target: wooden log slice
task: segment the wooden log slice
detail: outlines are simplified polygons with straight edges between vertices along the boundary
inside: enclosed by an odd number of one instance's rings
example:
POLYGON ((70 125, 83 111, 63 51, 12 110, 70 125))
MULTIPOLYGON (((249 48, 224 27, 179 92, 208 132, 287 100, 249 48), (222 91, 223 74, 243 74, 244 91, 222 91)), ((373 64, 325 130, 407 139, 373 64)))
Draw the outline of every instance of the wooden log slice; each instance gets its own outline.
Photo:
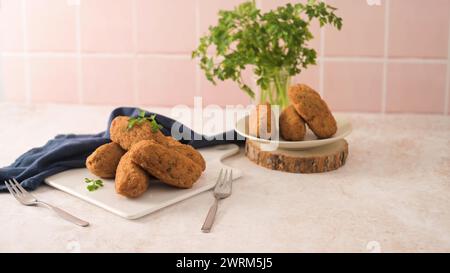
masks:
POLYGON ((247 139, 245 147, 245 154, 250 160, 263 167, 274 170, 293 173, 321 173, 336 170, 345 164, 348 154, 348 144, 346 140, 341 140, 328 145, 306 150, 286 150, 280 149, 273 151, 262 151, 260 143, 247 139))

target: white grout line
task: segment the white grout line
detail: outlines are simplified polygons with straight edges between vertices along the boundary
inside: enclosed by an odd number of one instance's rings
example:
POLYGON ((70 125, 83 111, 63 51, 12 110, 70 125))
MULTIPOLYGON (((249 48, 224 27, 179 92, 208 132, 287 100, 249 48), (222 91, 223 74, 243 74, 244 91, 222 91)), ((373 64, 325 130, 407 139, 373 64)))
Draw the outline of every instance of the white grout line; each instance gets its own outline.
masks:
POLYGON ((61 58, 68 57, 77 57, 77 52, 75 51, 73 52, 27 52, 29 53, 22 52, 24 53, 18 52, 1 52, 0 54, 7 57, 23 57, 27 56, 32 57, 57 57, 61 58))
MULTIPOLYGON (((383 62, 392 63, 416 64, 447 64, 447 59, 431 59, 409 58, 394 58, 374 57, 325 57, 322 59, 326 62, 350 62, 373 63, 385 63, 383 62)), ((320 60, 322 57, 317 58, 320 60)))
POLYGON ((389 30, 390 18, 390 0, 385 0, 385 16, 384 25, 385 23, 384 30, 384 50, 383 67, 382 86, 381 107, 381 111, 383 114, 386 113, 387 109, 387 95, 388 89, 387 85, 388 75, 388 63, 390 60, 388 55, 389 45, 389 40, 390 34, 389 30))
MULTIPOLYGON (((4 85, 3 83, 4 79, 3 62, 2 57, 4 56, 0 56, 0 101, 6 100, 5 99, 5 92, 4 85)), ((2 13, 2 0, 0 0, 0 16, 2 13)), ((3 37, 0 37, 0 44, 3 40, 3 37)))
POLYGON ((77 88, 78 102, 83 105, 84 100, 83 79, 83 72, 81 42, 81 21, 80 10, 80 6, 79 4, 75 6, 76 29, 76 56, 77 84, 77 88))
MULTIPOLYGON (((0 56, 0 101, 6 100, 5 99, 5 88, 3 82, 4 78, 3 63, 2 56, 0 56)), ((1 6, 1 3, 0 4, 1 6)), ((0 1, 1 2, 1 0, 0 1)))
MULTIPOLYGON (((319 56, 316 60, 327 62, 349 62, 372 63, 385 63, 383 62, 392 63, 417 64, 442 64, 447 65, 449 59, 411 58, 402 58, 394 57, 390 58, 378 57, 359 57, 347 56, 337 57, 331 56, 323 57, 319 56)), ((95 52, 82 52, 81 57, 104 58, 131 58, 135 56, 139 58, 155 58, 172 59, 191 60, 191 54, 168 54, 146 53, 113 53, 101 52, 103 53, 95 52)), ((77 57, 79 53, 75 52, 28 52, 26 56, 36 58, 52 58, 77 57)), ((25 57, 25 53, 15 52, 2 52, 0 55, 7 57, 25 57)))
POLYGON ((325 53, 325 29, 322 27, 320 30, 320 47, 319 66, 320 64, 319 71, 319 92, 322 97, 324 96, 325 92, 324 88, 325 86, 325 60, 326 62, 325 53))
POLYGON ((423 58, 425 59, 415 58, 386 58, 386 60, 385 61, 389 63, 395 63, 414 64, 446 64, 448 60, 444 59, 431 59, 423 58))
POLYGON ((384 62, 384 58, 378 57, 380 58, 372 57, 343 57, 331 56, 323 57, 319 56, 318 59, 319 61, 332 62, 352 62, 371 63, 380 63, 384 62))
MULTIPOLYGON (((323 98, 325 94, 325 59, 326 61, 325 54, 325 49, 326 37, 325 26, 320 28, 320 52, 318 60, 320 65, 319 70, 319 93, 323 98)), ((324 0, 322 1, 325 3, 328 1, 324 0)))
MULTIPOLYGON (((200 8, 200 5, 199 0, 195 0, 195 31, 196 41, 199 41, 201 34, 200 8)), ((195 95, 198 96, 202 96, 201 81, 201 71, 200 67, 196 61, 195 70, 195 95)))
POLYGON ((447 66, 447 70, 446 87, 444 99, 445 99, 444 104, 444 114, 450 114, 450 108, 449 110, 450 104, 449 106, 450 94, 450 23, 449 21, 449 26, 448 43, 448 47, 447 66))
POLYGON ((25 76, 25 101, 27 104, 31 104, 32 96, 31 76, 30 61, 29 55, 28 36, 27 15, 26 13, 27 9, 26 0, 22 0, 21 5, 22 12, 21 17, 22 15, 23 39, 23 51, 22 57, 24 58, 25 76))
POLYGON ((132 33, 133 55, 133 69, 132 73, 133 77, 133 101, 135 105, 138 105, 139 100, 138 87, 138 65, 137 54, 138 50, 137 41, 137 4, 136 0, 132 0, 132 33))
MULTIPOLYGON (((83 52, 80 54, 82 57, 101 58, 131 58, 135 56, 139 58, 156 58, 171 59, 190 60, 192 55, 188 54, 169 54, 147 53, 120 53, 98 52, 83 52)), ((30 52, 25 54, 30 57, 37 58, 55 58, 74 57, 78 56, 77 52, 30 52)), ((15 52, 0 52, 0 55, 7 57, 24 57, 25 53, 15 52)))

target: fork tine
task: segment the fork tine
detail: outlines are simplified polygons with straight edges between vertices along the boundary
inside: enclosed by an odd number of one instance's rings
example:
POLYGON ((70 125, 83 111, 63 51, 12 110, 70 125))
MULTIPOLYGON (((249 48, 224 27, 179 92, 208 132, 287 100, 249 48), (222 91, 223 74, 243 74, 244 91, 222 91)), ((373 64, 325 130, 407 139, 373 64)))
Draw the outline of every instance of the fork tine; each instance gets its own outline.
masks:
POLYGON ((10 185, 9 185, 7 181, 4 181, 4 183, 8 190, 12 195, 15 195, 15 193, 12 189, 10 185))
POLYGON ((230 187, 232 185, 233 177, 233 171, 231 168, 230 172, 229 181, 230 187))
POLYGON ((22 194, 28 194, 28 193, 20 184, 16 179, 13 179, 13 181, 16 186, 20 191, 22 194))
POLYGON ((219 188, 220 184, 222 180, 223 171, 223 167, 220 171, 219 175, 217 179, 216 184, 214 188, 215 189, 219 188))
POLYGON ((20 191, 12 180, 8 180, 9 184, 14 191, 15 191, 16 195, 20 196, 21 194, 22 196, 22 192, 20 191))
POLYGON ((230 187, 230 194, 232 192, 233 180, 233 171, 231 168, 230 181, 229 183, 230 187))
POLYGON ((230 177, 230 173, 228 169, 227 171, 227 175, 224 177, 223 182, 225 185, 227 183, 230 178, 228 177, 230 177))
POLYGON ((223 179, 221 180, 219 186, 222 187, 225 183, 227 181, 228 169, 226 169, 224 175, 223 179))
POLYGON ((232 169, 230 169, 228 173, 228 176, 226 177, 225 178, 222 185, 222 189, 225 191, 227 191, 231 190, 232 174, 232 169))
POLYGON ((220 171, 217 181, 218 184, 220 181, 221 181, 223 172, 223 167, 220 171))
POLYGON ((232 179, 232 170, 230 169, 231 170, 226 170, 226 174, 223 180, 221 181, 220 188, 221 191, 229 191, 232 179))
POLYGON ((21 202, 22 201, 18 198, 16 193, 11 186, 12 185, 9 185, 8 181, 4 181, 5 184, 8 190, 11 194, 17 201, 21 202))
POLYGON ((230 169, 229 175, 225 182, 227 187, 231 187, 233 179, 232 178, 232 169, 230 169))

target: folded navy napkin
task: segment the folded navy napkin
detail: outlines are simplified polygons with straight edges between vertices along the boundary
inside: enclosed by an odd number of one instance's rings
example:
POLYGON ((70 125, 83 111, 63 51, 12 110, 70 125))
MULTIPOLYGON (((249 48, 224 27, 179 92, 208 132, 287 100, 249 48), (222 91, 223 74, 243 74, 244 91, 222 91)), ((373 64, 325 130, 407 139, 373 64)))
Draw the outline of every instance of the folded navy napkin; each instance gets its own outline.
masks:
MULTIPOLYGON (((125 107, 121 107, 112 111, 109 118, 107 129, 101 133, 90 135, 78 135, 70 134, 57 136, 42 147, 32 149, 22 155, 11 165, 4 168, 0 168, 0 192, 7 191, 3 181, 14 178, 18 180, 25 189, 33 190, 43 183, 45 178, 70 169, 85 167, 85 162, 88 156, 97 148, 102 145, 110 142, 109 128, 113 119, 118 116, 138 116, 141 109, 125 107)), ((163 128, 160 130, 166 135, 171 135, 171 127, 179 128, 179 132, 189 132, 189 136, 184 133, 184 138, 179 141, 182 143, 187 144, 196 148, 200 148, 229 143, 241 144, 245 141, 239 139, 234 131, 226 132, 212 137, 208 137, 198 134, 184 125, 168 117, 156 113, 146 112, 146 115, 156 115, 156 120, 163 128)))

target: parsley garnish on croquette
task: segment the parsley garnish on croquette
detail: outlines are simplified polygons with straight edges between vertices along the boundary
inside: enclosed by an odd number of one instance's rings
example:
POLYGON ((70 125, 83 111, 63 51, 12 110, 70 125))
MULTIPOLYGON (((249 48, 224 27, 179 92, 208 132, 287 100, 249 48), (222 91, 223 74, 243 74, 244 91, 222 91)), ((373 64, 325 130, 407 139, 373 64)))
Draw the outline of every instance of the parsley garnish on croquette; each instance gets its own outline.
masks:
POLYGON ((136 124, 141 124, 145 122, 149 122, 153 133, 154 133, 163 128, 163 126, 157 123, 156 119, 156 115, 154 114, 149 117, 146 116, 146 112, 144 110, 140 110, 140 111, 137 117, 132 117, 129 119, 128 126, 128 130, 132 129, 136 124))

